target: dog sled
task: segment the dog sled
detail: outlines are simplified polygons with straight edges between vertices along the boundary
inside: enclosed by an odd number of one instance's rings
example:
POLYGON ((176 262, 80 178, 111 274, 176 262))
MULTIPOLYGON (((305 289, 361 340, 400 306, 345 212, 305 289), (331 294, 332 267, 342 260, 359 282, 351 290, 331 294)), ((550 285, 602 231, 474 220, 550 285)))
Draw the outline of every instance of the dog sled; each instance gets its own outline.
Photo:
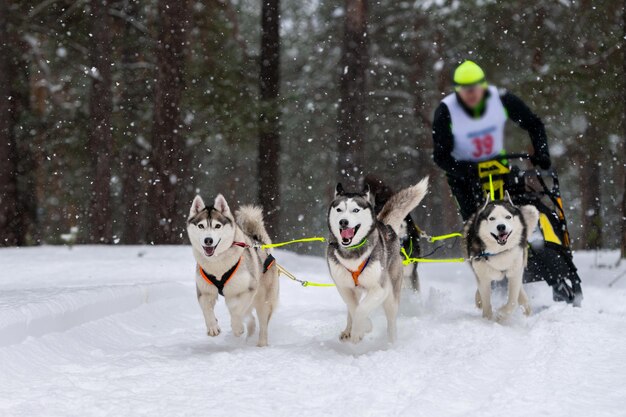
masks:
POLYGON ((507 191, 515 205, 531 204, 537 208, 540 214, 539 226, 530 242, 528 264, 524 276, 524 282, 529 283, 544 280, 553 288, 553 300, 566 302, 580 307, 583 297, 580 279, 574 264, 566 218, 560 193, 560 187, 557 173, 553 170, 540 170, 534 167, 527 169, 511 164, 511 160, 530 161, 529 154, 512 154, 501 156, 495 159, 478 163, 478 175, 483 191, 493 199, 504 199, 507 191))

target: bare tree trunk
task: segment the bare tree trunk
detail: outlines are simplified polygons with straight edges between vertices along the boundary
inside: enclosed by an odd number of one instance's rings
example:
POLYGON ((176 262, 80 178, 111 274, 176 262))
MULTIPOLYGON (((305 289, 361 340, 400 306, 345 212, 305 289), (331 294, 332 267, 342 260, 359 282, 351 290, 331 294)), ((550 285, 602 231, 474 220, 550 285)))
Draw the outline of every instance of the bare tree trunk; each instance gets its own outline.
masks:
MULTIPOLYGON (((624 78, 626 75, 626 0, 624 0, 622 9, 623 29, 622 45, 623 63, 622 83, 623 85, 623 100, 622 104, 623 108, 622 123, 622 128, 624 137, 622 139, 622 149, 626 150, 626 82, 624 78)), ((626 181, 623 174, 621 179, 624 183, 624 190, 622 198, 622 222, 621 251, 621 257, 626 259, 626 181)), ((622 161, 622 168, 621 172, 624 173, 624 161, 622 161)))
MULTIPOLYGON (((418 154, 415 164, 414 181, 423 176, 430 175, 431 181, 439 177, 440 173, 434 163, 432 156, 433 152, 432 133, 432 117, 428 110, 429 108, 426 89, 423 80, 427 79, 429 70, 423 64, 430 51, 421 47, 423 39, 417 36, 414 41, 414 45, 412 62, 411 83, 413 87, 413 114, 420 129, 420 134, 417 135, 415 144, 418 154)), ((433 213, 441 213, 440 206, 440 201, 431 195, 426 213, 415 220, 420 229, 433 233, 433 223, 438 225, 442 222, 440 216, 434 216, 433 213)), ((420 35, 424 26, 428 24, 427 20, 421 11, 416 11, 413 26, 413 32, 420 35)))
POLYGON ((621 257, 626 259, 626 181, 622 181, 624 182, 624 187, 622 199, 622 222, 621 227, 622 231, 621 242, 621 257))
POLYGON ((21 234, 17 209, 18 207, 16 148, 14 129, 15 123, 16 100, 12 95, 12 86, 17 73, 15 57, 11 50, 12 38, 8 28, 8 5, 6 1, 0 1, 0 8, 0 147, 0 246, 13 246, 19 244, 21 234))
POLYGON ((364 148, 366 132, 366 103, 367 97, 366 90, 367 70, 369 61, 368 50, 367 25, 367 0, 345 0, 345 6, 346 14, 345 18, 343 40, 343 49, 340 64, 341 75, 340 80, 340 91, 341 99, 338 116, 339 124, 338 163, 338 170, 341 176, 345 178, 348 188, 355 188, 363 175, 364 163, 364 148))
POLYGON ((112 243, 112 217, 110 183, 111 178, 112 148, 111 116, 112 110, 112 89, 111 61, 112 50, 110 17, 108 12, 109 4, 108 0, 91 0, 91 30, 93 37, 90 43, 90 61, 93 69, 90 102, 89 106, 90 114, 88 141, 92 167, 92 189, 89 225, 90 229, 89 240, 95 243, 112 243))
POLYGON ((280 0, 263 0, 262 9, 261 55, 260 68, 260 107, 259 140, 259 161, 258 168, 259 174, 258 201, 262 205, 269 231, 274 236, 279 235, 280 191, 280 179, 279 175, 280 155, 280 135, 279 131, 280 107, 279 98, 280 76, 280 35, 279 31, 280 21, 280 0))
POLYGON ((127 40, 122 47, 122 77, 123 87, 120 107, 123 123, 123 140, 124 144, 121 153, 122 184, 124 221, 121 241, 126 244, 136 244, 142 242, 142 235, 143 215, 145 188, 144 169, 141 162, 144 151, 137 141, 140 134, 140 113, 138 108, 145 91, 143 83, 137 81, 150 75, 145 71, 140 71, 141 76, 136 75, 138 70, 131 67, 143 53, 138 46, 141 35, 133 24, 133 20, 137 19, 138 11, 138 3, 133 0, 124 0, 124 11, 130 21, 125 22, 124 36, 127 40))
POLYGON ((181 132, 183 128, 181 118, 181 99, 184 88, 184 76, 186 56, 187 29, 189 16, 189 0, 158 0, 159 32, 156 50, 157 66, 157 74, 155 90, 152 147, 151 157, 152 179, 148 193, 148 200, 150 215, 148 230, 150 240, 155 243, 180 243, 184 228, 184 220, 188 196, 185 189, 181 189, 188 174, 188 163, 189 159, 181 132))
MULTIPOLYGON (((452 194, 448 184, 446 175, 436 175, 431 181, 430 186, 432 190, 447 190, 441 193, 437 199, 440 209, 439 213, 444 213, 441 216, 434 212, 434 221, 443 220, 443 231, 458 230, 462 220, 456 210, 450 210, 449 207, 457 207, 457 202, 452 194)), ((443 98, 448 92, 452 91, 451 78, 450 76, 451 72, 450 63, 443 58, 444 62, 437 75, 437 84, 438 97, 443 98)), ((446 48, 449 42, 444 31, 440 29, 435 32, 436 54, 441 57, 445 57, 446 48)))
POLYGON ((582 226, 583 235, 582 244, 584 249, 600 249, 602 246, 602 234, 601 175, 600 171, 599 158, 601 150, 601 141, 599 137, 602 134, 597 125, 598 121, 594 118, 587 130, 586 137, 587 148, 580 155, 580 167, 586 167, 587 174, 581 176, 582 212, 583 217, 582 226))

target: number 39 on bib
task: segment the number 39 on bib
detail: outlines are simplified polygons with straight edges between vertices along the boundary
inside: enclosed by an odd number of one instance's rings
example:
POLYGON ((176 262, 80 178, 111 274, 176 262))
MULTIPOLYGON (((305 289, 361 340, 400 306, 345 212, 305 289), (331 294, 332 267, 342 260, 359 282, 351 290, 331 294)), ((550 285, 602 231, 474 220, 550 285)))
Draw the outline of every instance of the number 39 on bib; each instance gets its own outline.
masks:
POLYGON ((454 147, 451 155, 457 160, 478 162, 490 159, 500 153, 504 147, 504 128, 507 118, 505 110, 496 87, 490 86, 484 114, 479 117, 473 117, 469 115, 458 101, 457 95, 453 94, 446 97, 443 102, 449 109, 451 120, 451 129, 454 139, 454 147))
POLYGON ((493 153, 493 148, 494 142, 492 134, 487 134, 481 137, 475 137, 471 139, 471 141, 474 147, 474 150, 471 155, 475 158, 481 158, 485 156, 491 156, 493 153))

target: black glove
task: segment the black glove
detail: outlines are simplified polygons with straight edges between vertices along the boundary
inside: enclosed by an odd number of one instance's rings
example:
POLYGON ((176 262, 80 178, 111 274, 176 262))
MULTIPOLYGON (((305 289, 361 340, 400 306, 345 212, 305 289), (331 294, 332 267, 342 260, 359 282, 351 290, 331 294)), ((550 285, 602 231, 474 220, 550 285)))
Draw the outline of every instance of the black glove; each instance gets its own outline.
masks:
POLYGON ((542 169, 545 170, 549 169, 551 166, 551 160, 549 155, 545 153, 541 153, 539 154, 532 155, 530 159, 533 164, 533 165, 538 166, 542 169))

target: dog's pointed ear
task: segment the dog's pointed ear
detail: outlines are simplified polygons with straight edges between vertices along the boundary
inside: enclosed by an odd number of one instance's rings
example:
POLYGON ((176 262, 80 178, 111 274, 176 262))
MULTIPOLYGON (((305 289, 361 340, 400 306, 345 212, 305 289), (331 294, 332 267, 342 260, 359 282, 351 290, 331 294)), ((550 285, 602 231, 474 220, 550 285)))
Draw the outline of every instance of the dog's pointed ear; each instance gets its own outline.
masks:
POLYGON ((527 227, 527 235, 526 237, 529 241, 539 221, 539 212, 535 206, 531 205, 524 205, 519 208, 522 216, 523 217, 527 227))
POLYGON ((370 187, 371 186, 367 183, 365 183, 362 192, 366 199, 369 201, 371 196, 370 187))
POLYGON ((335 190, 335 197, 336 197, 340 196, 344 194, 344 190, 342 185, 341 183, 337 183, 335 190))
POLYGON ((200 195, 196 195, 192 203, 189 216, 190 218, 195 216, 196 215, 205 208, 205 204, 200 195))
POLYGON ((218 194, 215 200, 214 204, 214 208, 219 212, 223 214, 226 214, 230 212, 230 209, 228 204, 225 198, 222 194, 218 194))
POLYGON ((510 195, 508 191, 509 190, 505 191, 505 197, 508 202, 513 206, 515 207, 515 204, 514 204, 510 195))

